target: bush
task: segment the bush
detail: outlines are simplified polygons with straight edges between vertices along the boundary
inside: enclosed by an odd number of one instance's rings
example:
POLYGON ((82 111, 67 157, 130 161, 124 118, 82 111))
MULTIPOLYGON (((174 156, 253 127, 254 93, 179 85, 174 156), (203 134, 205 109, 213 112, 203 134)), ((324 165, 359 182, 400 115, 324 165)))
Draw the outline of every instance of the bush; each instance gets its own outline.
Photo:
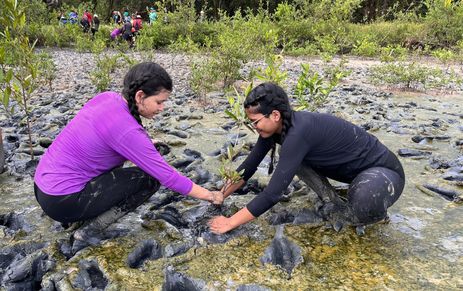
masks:
POLYGON ((454 73, 446 74, 442 69, 428 67, 420 65, 415 62, 406 63, 404 62, 396 62, 392 63, 385 63, 371 68, 371 79, 374 84, 382 84, 403 87, 407 89, 420 89, 424 90, 434 88, 439 89, 447 86, 453 82, 460 83, 461 81, 454 73))

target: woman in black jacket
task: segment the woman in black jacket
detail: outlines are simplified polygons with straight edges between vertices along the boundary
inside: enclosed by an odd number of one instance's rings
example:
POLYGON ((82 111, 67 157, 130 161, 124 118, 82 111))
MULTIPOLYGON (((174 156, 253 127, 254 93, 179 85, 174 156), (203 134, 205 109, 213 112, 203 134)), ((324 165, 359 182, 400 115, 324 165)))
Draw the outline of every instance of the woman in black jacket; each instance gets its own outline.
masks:
POLYGON ((224 193, 225 198, 241 187, 255 172, 258 166, 270 150, 272 159, 269 172, 273 172, 273 160, 276 143, 281 145, 278 164, 268 186, 242 209, 230 218, 219 216, 212 219, 209 223, 211 230, 216 233, 224 233, 252 220, 265 212, 278 202, 295 175, 313 170, 317 175, 349 184, 347 207, 355 218, 355 223, 364 225, 380 221, 386 217, 388 208, 398 199, 403 190, 405 182, 404 171, 397 157, 375 137, 359 127, 342 119, 330 115, 311 112, 297 112, 292 110, 287 96, 282 88, 272 83, 263 83, 252 90, 246 98, 244 105, 247 116, 259 135, 257 142, 246 160, 238 167, 237 171, 244 170, 241 181, 227 187, 224 193))

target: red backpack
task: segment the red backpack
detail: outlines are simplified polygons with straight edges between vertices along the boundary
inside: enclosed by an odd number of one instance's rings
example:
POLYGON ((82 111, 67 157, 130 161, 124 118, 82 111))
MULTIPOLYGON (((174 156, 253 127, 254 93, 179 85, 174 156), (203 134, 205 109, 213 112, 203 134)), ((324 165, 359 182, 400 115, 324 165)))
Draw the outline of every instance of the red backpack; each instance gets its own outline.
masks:
POLYGON ((138 19, 138 18, 134 20, 133 27, 135 32, 139 31, 142 27, 142 19, 138 19))

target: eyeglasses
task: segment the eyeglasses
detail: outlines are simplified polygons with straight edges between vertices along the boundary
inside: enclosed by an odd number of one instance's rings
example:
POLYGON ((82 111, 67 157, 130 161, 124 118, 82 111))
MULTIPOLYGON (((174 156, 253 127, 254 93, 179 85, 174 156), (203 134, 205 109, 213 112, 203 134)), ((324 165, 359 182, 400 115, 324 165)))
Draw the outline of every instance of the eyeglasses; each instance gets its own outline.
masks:
POLYGON ((268 118, 270 114, 266 114, 256 120, 251 122, 252 121, 248 121, 247 124, 249 126, 253 128, 257 128, 257 126, 260 120, 262 120, 264 118, 268 118))

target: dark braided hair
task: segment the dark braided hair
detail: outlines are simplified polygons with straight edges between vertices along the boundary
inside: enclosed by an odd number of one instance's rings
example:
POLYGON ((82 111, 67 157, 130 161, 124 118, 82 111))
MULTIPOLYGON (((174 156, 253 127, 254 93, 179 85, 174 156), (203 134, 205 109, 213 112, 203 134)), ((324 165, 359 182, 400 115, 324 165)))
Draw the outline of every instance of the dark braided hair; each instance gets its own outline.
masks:
POLYGON ((172 80, 166 70, 159 65, 153 62, 143 62, 132 67, 125 76, 123 84, 124 87, 122 93, 125 99, 127 100, 130 112, 140 125, 142 125, 142 123, 135 99, 136 92, 141 89, 147 97, 157 94, 164 89, 168 91, 172 91, 172 80))
MULTIPOLYGON (((293 111, 290 105, 288 97, 284 90, 275 83, 267 82, 261 84, 256 87, 249 93, 244 102, 244 108, 249 109, 253 112, 268 115, 274 110, 279 111, 282 117, 282 124, 281 143, 283 143, 286 134, 292 123, 292 113, 293 111)), ((276 148, 275 141, 272 146, 271 161, 268 173, 271 174, 274 168, 274 159, 276 148)))

